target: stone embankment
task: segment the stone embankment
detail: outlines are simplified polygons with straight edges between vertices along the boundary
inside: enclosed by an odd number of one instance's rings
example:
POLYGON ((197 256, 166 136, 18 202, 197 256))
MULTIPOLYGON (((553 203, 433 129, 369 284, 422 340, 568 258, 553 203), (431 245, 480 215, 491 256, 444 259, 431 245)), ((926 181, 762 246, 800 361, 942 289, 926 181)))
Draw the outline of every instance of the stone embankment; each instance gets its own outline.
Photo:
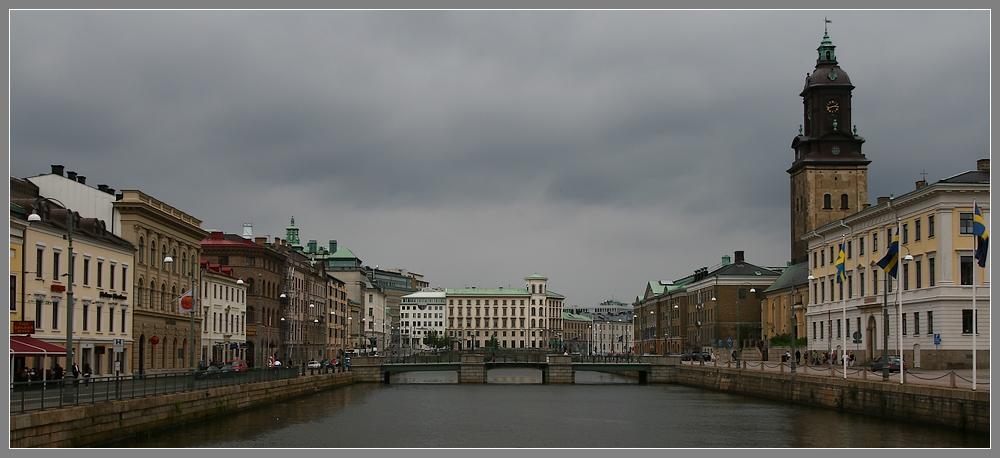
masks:
POLYGON ((341 372, 250 384, 224 386, 187 392, 99 403, 66 408, 28 412, 10 415, 10 448, 43 447, 85 447, 106 444, 180 424, 255 407, 336 387, 355 383, 354 372, 341 372))

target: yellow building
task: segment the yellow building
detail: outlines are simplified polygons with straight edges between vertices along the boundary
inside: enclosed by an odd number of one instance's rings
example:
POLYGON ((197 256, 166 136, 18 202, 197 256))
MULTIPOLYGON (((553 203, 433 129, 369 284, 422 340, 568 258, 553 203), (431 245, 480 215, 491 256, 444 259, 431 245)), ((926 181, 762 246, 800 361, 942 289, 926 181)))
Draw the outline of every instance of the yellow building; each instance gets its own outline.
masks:
POLYGON ((976 357, 980 368, 988 367, 990 327, 989 264, 984 269, 974 264, 975 237, 972 233, 973 202, 977 202, 985 219, 989 221, 989 159, 977 162, 977 168, 930 184, 918 181, 916 190, 894 198, 880 198, 877 205, 818 228, 802 237, 808 242, 809 268, 814 280, 810 281, 808 306, 804 316, 809 351, 832 352, 854 351, 858 361, 867 361, 884 353, 887 339, 889 354, 898 354, 901 347, 905 361, 913 368, 949 369, 971 367, 973 332, 981 342, 976 357), (876 264, 884 255, 899 226, 899 248, 903 261, 898 267, 898 278, 887 283, 885 272, 876 264), (837 284, 835 261, 840 244, 845 248, 846 282, 837 284), (977 327, 973 322, 973 282, 976 286, 975 302, 979 318, 977 327), (884 325, 883 306, 888 308, 889 326, 884 325), (861 332, 861 342, 853 343, 856 330, 861 332))

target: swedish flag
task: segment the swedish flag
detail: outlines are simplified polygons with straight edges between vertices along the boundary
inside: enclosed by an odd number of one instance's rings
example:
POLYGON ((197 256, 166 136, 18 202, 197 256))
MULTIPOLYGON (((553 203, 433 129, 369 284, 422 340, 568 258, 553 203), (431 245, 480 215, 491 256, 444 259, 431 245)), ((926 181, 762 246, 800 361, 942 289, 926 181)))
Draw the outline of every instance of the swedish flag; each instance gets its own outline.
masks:
POLYGON ((839 248, 839 252, 838 257, 835 262, 835 266, 837 271, 836 278, 838 283, 844 283, 846 280, 846 257, 843 244, 841 244, 839 248))
POLYGON ((984 219, 977 204, 974 207, 973 228, 972 226, 973 233, 977 238, 977 244, 975 253, 975 257, 978 261, 979 267, 985 267, 987 261, 988 247, 988 241, 989 237, 987 228, 986 228, 984 219))
POLYGON ((883 258, 877 263, 878 266, 888 273, 892 277, 896 279, 897 275, 899 244, 899 231, 898 228, 887 251, 883 258))

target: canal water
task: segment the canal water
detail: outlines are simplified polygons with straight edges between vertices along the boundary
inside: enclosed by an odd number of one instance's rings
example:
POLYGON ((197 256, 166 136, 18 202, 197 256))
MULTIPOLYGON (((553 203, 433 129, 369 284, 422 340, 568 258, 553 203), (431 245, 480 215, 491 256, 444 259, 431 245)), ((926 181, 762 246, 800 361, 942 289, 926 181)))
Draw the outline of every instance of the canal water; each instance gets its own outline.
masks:
POLYGON ((393 375, 390 384, 356 384, 234 414, 193 423, 109 446, 126 448, 789 448, 912 448, 989 447, 989 436, 788 404, 673 385, 637 385, 636 380, 611 374, 578 372, 575 385, 541 385, 540 371, 527 369, 496 369, 488 372, 487 384, 459 385, 454 372, 417 372, 393 375))

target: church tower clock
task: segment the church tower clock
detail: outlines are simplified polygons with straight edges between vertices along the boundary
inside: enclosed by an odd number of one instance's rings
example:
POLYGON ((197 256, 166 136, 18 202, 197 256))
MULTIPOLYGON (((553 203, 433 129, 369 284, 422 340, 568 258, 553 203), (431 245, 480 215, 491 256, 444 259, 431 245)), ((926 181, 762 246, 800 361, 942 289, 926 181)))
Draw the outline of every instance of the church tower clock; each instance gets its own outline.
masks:
POLYGON ((807 241, 801 239, 805 234, 832 221, 841 219, 862 209, 867 202, 867 166, 870 162, 862 153, 863 137, 858 136, 856 126, 852 132, 851 101, 853 86, 849 77, 840 67, 836 58, 834 47, 826 30, 819 48, 815 69, 807 75, 804 88, 800 94, 803 101, 803 122, 791 145, 794 152, 793 165, 786 171, 790 174, 791 216, 791 255, 793 262, 801 262, 807 259, 807 241))

